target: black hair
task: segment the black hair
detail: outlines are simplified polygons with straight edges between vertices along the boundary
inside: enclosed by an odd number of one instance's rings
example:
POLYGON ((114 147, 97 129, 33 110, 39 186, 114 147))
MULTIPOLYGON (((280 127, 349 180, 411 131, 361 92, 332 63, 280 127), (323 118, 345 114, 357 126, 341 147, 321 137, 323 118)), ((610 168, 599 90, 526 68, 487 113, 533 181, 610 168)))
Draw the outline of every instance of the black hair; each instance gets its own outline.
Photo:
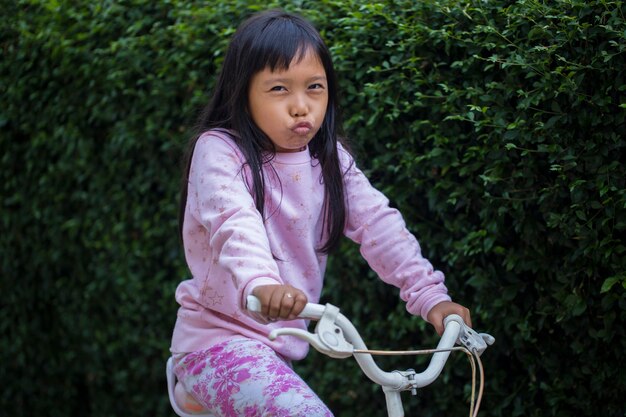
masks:
POLYGON ((257 210, 264 216, 264 178, 261 167, 275 156, 276 150, 273 143, 253 121, 248 110, 248 94, 252 76, 266 68, 272 70, 287 70, 291 62, 301 60, 309 50, 315 52, 326 72, 328 91, 328 104, 324 119, 318 132, 309 143, 310 154, 320 162, 322 174, 322 181, 325 189, 324 206, 324 230, 329 238, 318 251, 328 253, 337 247, 344 230, 346 218, 343 177, 338 154, 337 141, 342 141, 339 134, 337 83, 330 53, 318 32, 311 23, 297 15, 278 10, 271 10, 253 15, 241 24, 230 41, 211 100, 201 113, 196 129, 196 133, 189 144, 186 156, 186 164, 181 192, 179 219, 179 230, 182 236, 190 164, 195 144, 200 135, 210 129, 228 129, 235 132, 233 138, 243 154, 252 176, 252 191, 257 210))

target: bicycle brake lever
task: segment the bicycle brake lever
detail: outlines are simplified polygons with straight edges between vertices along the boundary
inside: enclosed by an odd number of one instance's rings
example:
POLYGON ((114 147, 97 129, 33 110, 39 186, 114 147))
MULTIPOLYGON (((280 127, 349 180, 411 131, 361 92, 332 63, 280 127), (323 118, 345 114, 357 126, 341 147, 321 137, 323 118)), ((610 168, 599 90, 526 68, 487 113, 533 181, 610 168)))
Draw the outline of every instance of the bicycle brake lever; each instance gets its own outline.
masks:
MULTIPOLYGON (((346 341, 341 328, 335 324, 336 319, 339 313, 339 308, 331 304, 326 304, 323 312, 316 326, 314 334, 301 329, 291 328, 282 328, 272 330, 268 336, 272 340, 282 335, 289 335, 297 337, 306 341, 312 345, 315 349, 322 353, 334 358, 346 358, 352 356, 354 348, 353 345, 346 341)), ((252 313, 263 319, 260 315, 261 308, 260 301, 255 297, 251 295, 247 297, 247 303, 246 308, 252 313)))
POLYGON ((353 345, 346 341, 341 328, 335 324, 335 320, 340 310, 331 304, 326 304, 324 311, 315 329, 315 334, 304 330, 292 328, 287 328, 275 329, 269 333, 269 338, 272 340, 281 335, 289 335, 297 337, 306 341, 312 345, 319 352, 331 357, 340 359, 352 356, 354 348, 353 345))
POLYGON ((328 347, 321 339, 318 334, 311 333, 304 330, 292 328, 285 328, 281 329, 276 329, 269 333, 269 339, 273 340, 280 336, 288 335, 297 337, 306 341, 318 351, 328 356, 335 358, 346 358, 352 355, 352 351, 348 352, 339 351, 332 347, 328 347))
POLYGON ((455 321, 460 324, 460 330, 457 342, 467 348, 471 352, 478 356, 479 356, 485 351, 487 347, 495 342, 495 338, 487 333, 478 333, 464 323, 460 316, 456 315, 449 315, 444 321, 444 325, 447 325, 449 321, 455 321))

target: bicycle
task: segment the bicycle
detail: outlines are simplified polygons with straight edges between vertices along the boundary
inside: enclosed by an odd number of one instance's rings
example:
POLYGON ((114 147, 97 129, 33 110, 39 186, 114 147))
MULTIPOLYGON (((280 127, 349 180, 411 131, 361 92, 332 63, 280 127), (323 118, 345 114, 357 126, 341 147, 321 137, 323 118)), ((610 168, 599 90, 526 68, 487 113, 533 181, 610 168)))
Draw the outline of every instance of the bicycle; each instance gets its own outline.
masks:
MULTIPOLYGON (((275 329, 267 336, 272 340, 283 335, 292 335, 308 341, 316 350, 330 357, 340 359, 354 357, 364 374, 371 380, 382 387, 385 397, 389 417, 403 417, 404 413, 400 392, 411 391, 415 396, 417 389, 433 383, 441 373, 451 351, 463 351, 469 356, 472 369, 472 392, 470 408, 470 416, 475 417, 479 409, 484 386, 484 373, 480 357, 487 347, 496 341, 490 334, 476 332, 466 325, 459 315, 450 315, 444 320, 445 329, 435 349, 400 351, 391 351, 369 350, 366 346, 354 325, 332 304, 323 305, 308 303, 298 317, 318 321, 313 334, 302 329, 289 328, 275 329), (373 355, 416 355, 419 354, 433 354, 428 366, 424 371, 417 373, 413 368, 402 371, 396 370, 389 372, 383 371, 373 359, 373 355), (478 393, 475 392, 476 378, 476 362, 479 370, 480 380, 478 393)), ((173 370, 173 358, 169 358, 166 367, 169 399, 172 407, 179 417, 214 417, 192 398, 176 380, 173 370)), ((259 300, 253 296, 247 296, 247 310, 258 314, 261 310, 259 300)))

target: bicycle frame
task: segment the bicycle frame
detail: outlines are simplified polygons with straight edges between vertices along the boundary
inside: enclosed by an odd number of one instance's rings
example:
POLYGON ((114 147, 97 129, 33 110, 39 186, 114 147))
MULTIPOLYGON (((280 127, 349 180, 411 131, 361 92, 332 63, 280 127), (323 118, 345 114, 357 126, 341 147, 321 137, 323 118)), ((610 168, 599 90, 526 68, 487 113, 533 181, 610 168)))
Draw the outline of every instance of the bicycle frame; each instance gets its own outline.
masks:
MULTIPOLYGON (((352 323, 331 304, 324 305, 308 303, 298 317, 317 321, 314 333, 294 328, 285 328, 273 330, 268 337, 272 340, 283 335, 292 335, 308 341, 314 348, 324 354, 334 358, 345 358, 353 356, 365 375, 371 380, 382 387, 386 400, 388 417, 404 417, 404 412, 400 392, 409 390, 415 393, 417 389, 431 384, 440 375, 456 341, 462 344, 477 357, 495 340, 490 335, 477 333, 465 325, 461 317, 455 315, 447 316, 444 322, 445 330, 425 371, 417 373, 413 369, 385 372, 376 363, 357 330, 352 323)), ((168 390, 171 404, 177 414, 182 417, 211 417, 211 414, 190 414, 180 408, 174 395, 176 384, 172 369, 172 357, 167 364, 168 390)), ((247 310, 257 314, 261 311, 259 299, 250 295, 247 300, 247 310)))

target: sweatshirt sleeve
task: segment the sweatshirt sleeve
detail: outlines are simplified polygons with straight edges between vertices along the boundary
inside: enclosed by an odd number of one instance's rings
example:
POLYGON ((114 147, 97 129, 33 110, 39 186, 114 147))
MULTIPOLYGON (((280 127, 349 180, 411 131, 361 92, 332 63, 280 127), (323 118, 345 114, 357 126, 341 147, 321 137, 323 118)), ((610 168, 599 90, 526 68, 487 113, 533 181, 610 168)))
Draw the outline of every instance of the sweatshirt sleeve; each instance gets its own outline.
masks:
POLYGON ((344 157, 345 182, 348 213, 347 223, 345 232, 346 236, 360 245, 360 252, 370 266, 384 282, 394 285, 400 289, 400 298, 406 302, 406 309, 412 314, 422 316, 425 320, 431 308, 440 302, 450 300, 444 282, 444 276, 442 272, 434 269, 430 262, 422 256, 420 245, 415 237, 409 232, 399 211, 390 207, 388 199, 380 192, 374 188, 345 152, 341 152, 344 157))
MULTIPOLYGON (((187 260, 192 270, 194 277, 200 281, 198 288, 209 288, 234 298, 241 308, 245 307, 244 299, 255 286, 265 284, 282 284, 277 265, 273 257, 263 220, 257 209, 249 188, 243 156, 232 140, 211 133, 201 136, 197 141, 191 162, 189 175, 187 208, 189 215, 195 219, 194 224, 199 224, 206 242, 203 251, 192 251, 193 243, 185 242, 187 260), (211 259, 200 260, 200 255, 194 256, 194 252, 201 252, 204 259, 209 253, 211 259)), ((210 299, 205 300, 199 299, 204 305, 215 305, 210 299)), ((206 294, 215 294, 209 290, 206 294)))

